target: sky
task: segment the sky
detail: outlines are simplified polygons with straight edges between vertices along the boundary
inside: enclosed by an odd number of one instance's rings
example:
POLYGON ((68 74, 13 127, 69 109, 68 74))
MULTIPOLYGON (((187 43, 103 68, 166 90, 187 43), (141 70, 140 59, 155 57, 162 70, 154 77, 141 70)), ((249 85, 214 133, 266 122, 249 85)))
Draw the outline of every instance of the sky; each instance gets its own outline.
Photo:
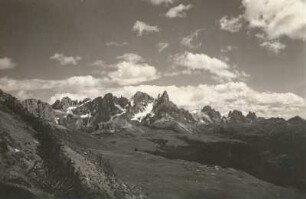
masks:
POLYGON ((306 119, 306 0, 300 0, 92 0, 0 0, 0 89, 12 94, 20 99, 37 98, 50 103, 65 96, 77 99, 101 96, 109 92, 119 96, 131 97, 136 91, 143 91, 155 97, 166 89, 172 101, 184 108, 191 110, 201 109, 204 105, 210 105, 224 114, 235 108, 244 112, 253 111, 263 117, 283 117, 287 118, 299 115, 306 119))

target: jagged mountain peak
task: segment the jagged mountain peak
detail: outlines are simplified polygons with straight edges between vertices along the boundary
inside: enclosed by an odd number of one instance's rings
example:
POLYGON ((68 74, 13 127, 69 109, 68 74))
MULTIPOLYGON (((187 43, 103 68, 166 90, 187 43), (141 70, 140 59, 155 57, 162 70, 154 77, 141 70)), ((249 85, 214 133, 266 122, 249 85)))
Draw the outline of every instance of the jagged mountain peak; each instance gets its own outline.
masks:
POLYGON ((206 105, 208 106, 204 106, 201 111, 199 115, 197 116, 196 116, 201 123, 207 123, 205 124, 216 123, 220 123, 221 121, 221 116, 220 112, 217 111, 210 106, 206 105))
POLYGON ((251 122, 253 122, 257 120, 257 116, 255 112, 251 112, 251 111, 247 114, 246 119, 247 119, 251 122))
POLYGON ((164 91, 160 97, 158 99, 164 102, 169 102, 170 100, 169 96, 167 91, 164 91))
POLYGON ((238 110, 232 110, 234 111, 230 111, 228 114, 228 120, 229 122, 238 123, 245 122, 246 120, 246 119, 242 112, 238 110))
POLYGON ((132 100, 133 104, 137 104, 142 102, 145 101, 151 101, 155 99, 146 93, 139 91, 137 91, 133 96, 131 100, 132 100))
POLYGON ((59 99, 57 100, 51 105, 53 109, 67 109, 68 107, 75 106, 79 103, 78 102, 77 100, 73 100, 67 96, 59 100, 59 99))

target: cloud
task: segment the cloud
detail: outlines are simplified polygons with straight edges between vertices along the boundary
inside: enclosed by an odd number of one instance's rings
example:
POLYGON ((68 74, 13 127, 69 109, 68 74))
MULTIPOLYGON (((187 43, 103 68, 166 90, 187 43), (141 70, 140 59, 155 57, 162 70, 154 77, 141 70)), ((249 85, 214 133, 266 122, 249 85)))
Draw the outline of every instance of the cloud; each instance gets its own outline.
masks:
POLYGON ((304 0, 243 0, 242 3, 245 9, 244 18, 248 23, 250 28, 254 28, 259 29, 265 33, 269 39, 278 39, 284 36, 293 39, 298 39, 306 41, 306 1, 304 0))
POLYGON ((126 53, 122 55, 117 57, 117 59, 132 63, 144 62, 144 60, 140 55, 133 53, 126 53))
POLYGON ((178 0, 145 0, 148 2, 152 4, 153 5, 160 5, 164 4, 165 5, 172 4, 178 0))
POLYGON ((180 106, 192 110, 198 110, 206 105, 210 105, 218 110, 225 115, 231 110, 235 109, 243 111, 245 114, 249 111, 255 111, 259 116, 272 117, 284 117, 286 118, 294 116, 302 111, 306 108, 306 104, 304 99, 296 94, 290 93, 259 92, 249 87, 246 83, 240 82, 230 82, 225 84, 209 85, 203 84, 195 86, 157 86, 151 85, 127 86, 120 89, 113 89, 111 91, 118 95, 122 95, 128 97, 132 96, 136 91, 142 91, 154 96, 156 96, 165 90, 169 92, 170 99, 180 106))
POLYGON ((157 26, 153 26, 145 23, 145 22, 140 21, 136 21, 133 26, 132 31, 136 32, 138 36, 141 36, 146 33, 149 34, 147 33, 159 32, 160 30, 157 26))
POLYGON ((231 52, 234 48, 235 47, 229 45, 227 46, 226 47, 221 49, 221 51, 220 49, 221 53, 227 53, 231 52))
POLYGON ((168 11, 165 16, 169 18, 183 18, 187 16, 186 11, 190 10, 193 6, 191 4, 185 5, 183 4, 179 4, 179 5, 168 10, 168 11))
POLYGON ((196 44, 194 44, 195 41, 194 40, 198 38, 199 34, 202 29, 199 29, 195 31, 187 36, 182 38, 181 43, 180 41, 181 45, 182 45, 190 49, 194 49, 199 48, 203 45, 201 44, 203 43, 199 42, 196 44))
POLYGON ((99 95, 105 88, 105 86, 109 85, 109 81, 106 79, 93 77, 93 76, 88 75, 86 76, 75 76, 64 79, 56 80, 34 79, 13 79, 6 77, 0 78, 0 88, 7 92, 11 93, 20 98, 23 99, 31 97, 32 98, 34 97, 45 101, 49 101, 52 96, 56 94, 63 93, 72 93, 84 96, 94 97, 99 95))
POLYGON ((260 46, 272 52, 277 55, 278 54, 283 50, 286 48, 286 47, 287 46, 282 43, 278 41, 265 41, 261 43, 260 46))
POLYGON ((242 15, 238 15, 240 16, 229 18, 231 17, 225 16, 224 16, 219 20, 219 24, 221 29, 232 33, 239 32, 241 30, 242 26, 242 19, 243 19, 242 15))
POLYGON ((71 56, 66 56, 63 54, 59 53, 55 53, 54 55, 50 57, 51 60, 55 60, 59 62, 61 66, 62 64, 63 66, 68 65, 77 65, 80 60, 82 60, 82 57, 78 56, 75 57, 71 56))
POLYGON ((182 54, 180 54, 174 57, 174 61, 177 65, 185 67, 189 69, 190 70, 202 70, 210 72, 213 76, 214 79, 220 82, 236 80, 239 79, 243 79, 248 77, 248 75, 243 72, 240 72, 236 70, 232 70, 231 66, 230 66, 226 63, 216 58, 208 56, 209 55, 203 54, 198 54, 189 52, 185 52, 182 54))
POLYGON ((120 42, 122 43, 114 41, 109 41, 111 42, 107 42, 106 45, 106 46, 111 47, 109 46, 118 47, 122 47, 128 45, 128 42, 120 42))
POLYGON ((15 68, 16 65, 10 58, 6 57, 2 57, 4 58, 0 58, 0 70, 10 69, 15 68))
POLYGON ((93 66, 104 67, 109 67, 109 64, 108 66, 104 60, 98 60, 94 61, 91 65, 93 66))
POLYGON ((109 73, 108 76, 112 82, 114 82, 120 85, 131 85, 149 81, 160 78, 160 75, 154 66, 152 66, 146 63, 144 63, 145 60, 140 56, 136 54, 130 53, 128 53, 118 57, 119 60, 121 60, 120 62, 116 64, 116 70, 109 73))
POLYGON ((161 52, 164 51, 167 47, 168 49, 169 43, 163 42, 159 42, 156 46, 158 50, 158 52, 161 52))

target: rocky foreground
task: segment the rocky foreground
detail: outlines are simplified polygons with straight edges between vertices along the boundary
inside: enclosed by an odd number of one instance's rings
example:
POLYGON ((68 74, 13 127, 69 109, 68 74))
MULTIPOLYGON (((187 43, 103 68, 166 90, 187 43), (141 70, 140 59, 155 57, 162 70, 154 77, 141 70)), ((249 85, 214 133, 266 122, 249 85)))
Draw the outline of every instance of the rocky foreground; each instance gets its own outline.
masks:
POLYGON ((255 198, 302 198, 306 198, 306 121, 299 117, 286 120, 279 118, 260 118, 251 112, 245 116, 238 110, 231 111, 227 116, 223 116, 208 105, 201 110, 191 113, 172 103, 166 91, 155 99, 144 93, 138 92, 130 99, 107 94, 103 97, 78 101, 65 97, 51 105, 36 99, 29 99, 22 102, 0 90, 0 198, 216 198, 255 198))

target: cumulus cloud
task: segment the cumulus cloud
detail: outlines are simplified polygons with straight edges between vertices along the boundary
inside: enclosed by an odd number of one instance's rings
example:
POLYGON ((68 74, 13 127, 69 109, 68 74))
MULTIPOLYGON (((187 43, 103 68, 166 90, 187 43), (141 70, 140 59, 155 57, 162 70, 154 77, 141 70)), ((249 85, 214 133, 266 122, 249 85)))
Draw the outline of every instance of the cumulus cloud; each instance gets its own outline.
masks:
POLYGON ((153 80, 159 78, 160 76, 158 72, 155 67, 145 63, 145 61, 142 57, 137 54, 129 53, 127 53, 117 58, 121 61, 116 65, 116 70, 109 73, 108 75, 111 81, 116 83, 120 85, 127 85, 138 84, 144 82, 153 80))
POLYGON ((286 48, 286 47, 287 46, 282 43, 278 41, 265 41, 261 43, 260 46, 274 53, 274 54, 278 54, 283 50, 286 48))
POLYGON ((204 54, 200 54, 188 52, 184 52, 183 54, 180 54, 174 57, 174 61, 177 65, 185 67, 189 69, 190 70, 202 70, 210 72, 213 76, 214 79, 220 82, 229 81, 245 78, 249 76, 243 72, 240 72, 231 68, 231 66, 224 62, 216 58, 208 56, 209 55, 204 54))
POLYGON ((41 99, 45 101, 49 101, 52 96, 56 94, 63 93, 72 93, 85 96, 93 97, 98 96, 109 83, 107 79, 100 78, 96 78, 92 76, 88 75, 89 76, 75 76, 64 79, 56 80, 34 79, 13 79, 6 77, 0 78, 0 88, 4 90, 13 94, 22 99, 33 97, 41 99))
POLYGON ((159 32, 160 30, 157 26, 153 26, 146 23, 142 21, 136 21, 133 26, 132 31, 136 32, 138 36, 142 36, 142 35, 147 33, 148 35, 148 33, 159 32))
POLYGON ((284 117, 286 118, 291 117, 301 112, 306 106, 305 100, 301 97, 292 93, 284 93, 262 92, 257 91, 251 88, 242 82, 231 82, 227 83, 214 85, 208 85, 204 84, 195 86, 184 86, 180 87, 176 86, 157 86, 151 85, 127 86, 120 89, 116 89, 110 90, 116 94, 129 97, 139 90, 147 93, 153 96, 156 96, 165 90, 167 90, 170 96, 170 99, 180 106, 192 110, 200 109, 206 105, 210 105, 218 110, 225 115, 231 110, 235 109, 243 111, 245 114, 249 111, 255 111, 259 116, 272 117, 284 117))
POLYGON ((284 36, 293 39, 297 39, 306 40, 306 0, 243 0, 242 3, 245 9, 244 18, 249 24, 249 28, 256 28, 262 30, 266 34, 269 39, 278 39, 284 36))
POLYGON ((62 64, 63 66, 68 65, 77 65, 80 60, 82 60, 82 57, 78 56, 72 57, 74 56, 66 56, 63 54, 59 53, 55 53, 54 55, 50 57, 51 60, 55 60, 59 62, 61 66, 62 64))
POLYGON ((243 17, 244 16, 240 15, 236 17, 223 16, 219 21, 220 28, 223 30, 234 33, 240 31, 242 27, 242 21, 243 17))
POLYGON ((104 60, 98 60, 94 61, 91 65, 93 66, 104 67, 109 67, 109 64, 108 66, 104 60))
POLYGON ((180 4, 177 6, 169 9, 165 16, 169 18, 183 18, 187 16, 187 15, 186 11, 190 10, 193 6, 190 4, 186 5, 182 4, 180 4))
POLYGON ((111 42, 107 42, 106 45, 106 46, 121 47, 128 45, 128 42, 123 42, 109 41, 111 42))
POLYGON ((160 42, 156 45, 158 52, 161 52, 164 51, 167 47, 168 49, 169 43, 164 42, 160 42))
POLYGON ((148 2, 154 5, 160 5, 164 4, 165 5, 172 4, 178 0, 145 0, 148 2))
POLYGON ((222 54, 223 53, 227 53, 231 52, 234 48, 235 47, 229 45, 225 47, 220 50, 222 54))
POLYGON ((2 57, 4 58, 0 58, 0 70, 10 69, 15 68, 16 65, 10 58, 6 57, 2 57))
POLYGON ((201 42, 197 42, 195 45, 195 40, 198 38, 199 34, 202 29, 198 29, 187 36, 182 38, 181 43, 180 41, 181 45, 182 45, 188 48, 193 49, 199 48, 203 45, 202 44, 201 42))

